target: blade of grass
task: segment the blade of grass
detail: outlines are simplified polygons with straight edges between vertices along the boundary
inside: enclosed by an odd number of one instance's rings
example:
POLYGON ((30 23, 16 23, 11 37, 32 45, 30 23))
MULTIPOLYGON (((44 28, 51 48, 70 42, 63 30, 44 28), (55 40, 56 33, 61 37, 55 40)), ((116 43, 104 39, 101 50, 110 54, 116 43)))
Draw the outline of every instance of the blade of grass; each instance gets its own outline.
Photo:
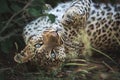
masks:
POLYGON ((73 66, 87 66, 87 64, 83 64, 77 63, 68 63, 64 65, 73 66))
POLYGON ((114 36, 120 46, 120 42, 116 36, 114 34, 114 36))
POLYGON ((109 59, 116 64, 117 64, 112 58, 101 51, 98 50, 92 47, 91 48, 91 49, 103 55, 109 59))

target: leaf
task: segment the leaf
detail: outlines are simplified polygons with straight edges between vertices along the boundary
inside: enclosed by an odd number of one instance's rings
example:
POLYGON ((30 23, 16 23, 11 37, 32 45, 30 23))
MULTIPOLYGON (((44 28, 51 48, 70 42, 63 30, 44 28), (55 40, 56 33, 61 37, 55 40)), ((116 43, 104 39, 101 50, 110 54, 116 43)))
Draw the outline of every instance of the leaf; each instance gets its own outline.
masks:
POLYGON ((52 14, 49 14, 48 16, 52 23, 56 22, 55 21, 56 16, 52 14))
POLYGON ((37 17, 40 15, 40 12, 37 10, 33 8, 29 8, 28 12, 32 15, 32 16, 37 17))
POLYGON ((9 8, 6 0, 0 0, 0 13, 3 13, 10 12, 10 9, 9 8))

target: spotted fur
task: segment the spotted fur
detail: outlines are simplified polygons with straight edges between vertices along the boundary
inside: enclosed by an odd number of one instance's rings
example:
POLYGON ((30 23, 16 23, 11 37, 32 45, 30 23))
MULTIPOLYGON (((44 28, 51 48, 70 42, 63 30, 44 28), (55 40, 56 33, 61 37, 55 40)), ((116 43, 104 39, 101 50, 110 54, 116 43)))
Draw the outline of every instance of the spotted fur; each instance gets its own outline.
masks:
MULTIPOLYGON (((92 1, 88 0, 80 0, 82 1, 77 0, 66 12, 63 16, 62 20, 61 21, 64 26, 65 30, 66 29, 68 37, 71 38, 73 43, 75 42, 75 38, 78 38, 76 37, 81 36, 81 31, 84 31, 87 36, 88 36, 87 39, 90 44, 89 46, 91 46, 101 51, 108 52, 115 51, 119 51, 120 47, 118 41, 120 41, 120 34, 119 36, 120 30, 120 4, 113 4, 107 3, 109 4, 99 3, 93 3, 92 1), (83 5, 84 1, 85 2, 86 5, 83 5)), ((76 44, 78 44, 82 41, 85 46, 87 44, 83 42, 85 41, 81 39, 81 41, 77 41, 78 43, 76 44)))

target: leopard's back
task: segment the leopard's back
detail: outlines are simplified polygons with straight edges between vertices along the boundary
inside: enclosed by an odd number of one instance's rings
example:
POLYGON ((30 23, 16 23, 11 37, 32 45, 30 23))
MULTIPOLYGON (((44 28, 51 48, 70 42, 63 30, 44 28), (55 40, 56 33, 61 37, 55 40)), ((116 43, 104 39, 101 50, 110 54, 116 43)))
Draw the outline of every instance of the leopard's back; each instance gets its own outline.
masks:
POLYGON ((97 4, 93 3, 91 6, 90 14, 88 20, 87 19, 87 24, 86 31, 89 37, 91 45, 95 48, 99 50, 106 51, 106 50, 108 51, 115 50, 119 50, 120 46, 119 44, 120 38, 120 6, 119 4, 115 4, 113 5, 109 3, 110 4, 106 4, 100 3, 102 4, 97 4))

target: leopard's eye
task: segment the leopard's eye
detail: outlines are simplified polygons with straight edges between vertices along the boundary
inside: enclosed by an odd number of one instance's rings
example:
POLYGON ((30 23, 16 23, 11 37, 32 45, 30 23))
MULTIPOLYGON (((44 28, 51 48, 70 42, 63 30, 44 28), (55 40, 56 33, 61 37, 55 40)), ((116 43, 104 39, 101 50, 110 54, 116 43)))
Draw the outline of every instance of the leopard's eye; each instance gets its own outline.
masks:
POLYGON ((56 56, 55 52, 52 50, 51 53, 51 58, 55 58, 56 56))
POLYGON ((43 45, 38 43, 34 45, 36 49, 37 48, 39 48, 43 45))

